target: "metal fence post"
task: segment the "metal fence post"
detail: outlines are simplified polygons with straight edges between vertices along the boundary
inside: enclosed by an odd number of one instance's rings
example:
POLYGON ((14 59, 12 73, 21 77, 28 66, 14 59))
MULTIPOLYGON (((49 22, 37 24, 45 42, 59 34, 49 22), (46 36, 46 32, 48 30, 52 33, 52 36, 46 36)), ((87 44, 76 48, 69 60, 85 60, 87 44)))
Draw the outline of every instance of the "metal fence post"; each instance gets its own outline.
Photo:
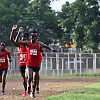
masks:
POLYGON ((47 52, 46 55, 46 65, 45 74, 47 77, 47 52))
POLYGON ((56 66, 57 74, 59 77, 59 53, 56 53, 56 66))
POLYGON ((86 69, 88 69, 88 58, 86 58, 86 69))
POLYGON ((81 69, 82 71, 81 66, 82 68, 81 61, 81 52, 80 55, 80 76, 81 74, 81 69))
POLYGON ((63 68, 64 64, 63 63, 64 63, 64 59, 62 58, 62 77, 63 75, 63 68))
POLYGON ((96 75, 96 52, 94 55, 94 72, 96 75))
POLYGON ((70 75, 72 75, 72 69, 70 69, 70 75))
POLYGON ((68 55, 68 71, 70 69, 69 62, 69 52, 68 55))
POLYGON ((75 53, 74 65, 74 68, 77 75, 77 53, 75 53))
POLYGON ((50 59, 51 69, 52 71, 52 57, 50 57, 50 59))

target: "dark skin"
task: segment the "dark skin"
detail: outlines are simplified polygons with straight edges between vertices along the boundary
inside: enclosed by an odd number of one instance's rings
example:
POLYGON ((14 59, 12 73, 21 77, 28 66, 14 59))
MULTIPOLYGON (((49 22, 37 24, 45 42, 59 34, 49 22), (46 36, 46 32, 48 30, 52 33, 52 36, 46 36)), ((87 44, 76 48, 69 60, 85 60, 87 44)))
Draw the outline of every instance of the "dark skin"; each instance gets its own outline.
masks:
MULTIPOLYGON (((31 33, 30 38, 31 36, 31 42, 33 46, 35 46, 37 41, 37 33, 31 33)), ((39 42, 39 44, 40 48, 44 48, 43 47, 53 51, 54 52, 56 52, 56 50, 53 50, 53 49, 49 47, 45 44, 43 42, 39 42)), ((19 45, 28 45, 29 41, 22 41, 18 42, 14 42, 14 44, 19 45)))
MULTIPOLYGON (((1 75, 0 78, 0 84, 2 81, 2 91, 4 91, 6 82, 6 73, 3 73, 2 77, 1 75)), ((5 52, 5 47, 6 45, 3 41, 0 46, 1 50, 0 52, 3 56, 5 52)), ((11 62, 11 57, 9 52, 7 50, 7 55, 9 59, 9 62, 11 62)))
MULTIPOLYGON (((19 31, 14 42, 13 38, 14 30, 18 29, 17 28, 17 25, 13 25, 12 32, 10 38, 10 39, 14 44, 15 45, 20 48, 20 44, 16 44, 16 42, 18 42, 19 37, 22 31, 23 32, 24 31, 22 26, 21 28, 20 26, 19 31)), ((27 88, 27 85, 26 80, 25 73, 21 73, 21 75, 23 79, 23 84, 26 92, 27 88)), ((39 73, 36 74, 38 74, 36 78, 37 78, 37 87, 39 84, 39 73)), ((23 37, 22 36, 22 41, 19 42, 27 41, 27 38, 23 37)), ((45 56, 45 55, 42 48, 40 48, 41 51, 43 56, 45 56)), ((29 86, 31 82, 28 82, 29 86)), ((26 44, 25 46, 27 46, 26 44)))
MULTIPOLYGON (((17 25, 14 25, 14 30, 12 30, 12 33, 10 38, 13 43, 17 46, 24 45, 24 46, 28 46, 29 41, 14 41, 13 39, 13 35, 15 28, 16 30, 17 25)), ((33 93, 35 93, 36 81, 34 81, 35 77, 37 80, 39 73, 39 71, 35 72, 33 70, 33 93)), ((31 33, 30 38, 31 36, 31 42, 33 46, 35 46, 37 42, 37 33, 31 33)), ((54 52, 56 51, 54 50, 53 49, 49 47, 45 44, 43 42, 39 42, 40 51, 43 47, 44 47, 48 49, 53 51, 54 52)), ((28 79, 28 83, 30 86, 31 80, 31 79, 28 79)), ((19 34, 21 33, 20 31, 19 34)))
MULTIPOLYGON (((14 42, 13 38, 14 30, 18 29, 17 28, 17 25, 13 25, 11 34, 10 39, 14 44, 15 46, 19 47, 20 50, 20 45, 16 45, 15 42, 16 41, 17 42, 19 37, 22 31, 23 32, 24 31, 22 26, 21 28, 20 26, 19 31, 14 42)), ((27 80, 25 76, 25 72, 23 73, 21 73, 21 75, 23 79, 23 83, 25 91, 27 91, 27 80)), ((20 41, 26 41, 28 39, 26 37, 22 37, 22 40, 20 41)))
MULTIPOLYGON (((31 42, 33 46, 35 46, 37 42, 37 33, 31 33, 30 38, 31 36, 31 42)), ((39 72, 40 71, 34 72, 33 70, 33 93, 35 93, 36 84, 35 80, 34 82, 35 77, 38 78, 39 72)), ((39 42, 40 49, 41 48, 43 48, 44 47, 48 49, 54 51, 52 52, 56 52, 56 50, 53 50, 53 49, 49 47, 45 44, 43 42, 39 42)), ((27 41, 23 41, 19 42, 15 42, 16 45, 28 45, 29 42, 27 41)), ((29 82, 30 85, 31 80, 27 81, 29 82)))

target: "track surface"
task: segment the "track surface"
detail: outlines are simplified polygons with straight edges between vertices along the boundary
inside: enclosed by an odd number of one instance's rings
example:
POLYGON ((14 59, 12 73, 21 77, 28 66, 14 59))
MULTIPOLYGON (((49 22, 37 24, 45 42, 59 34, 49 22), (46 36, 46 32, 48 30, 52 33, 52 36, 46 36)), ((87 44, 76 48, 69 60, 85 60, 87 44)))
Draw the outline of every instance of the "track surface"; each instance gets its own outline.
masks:
MULTIPOLYGON (((100 81, 100 79, 98 78, 67 78, 65 79, 40 79, 40 92, 38 95, 37 93, 34 95, 37 97, 33 99, 36 100, 45 100, 45 98, 51 95, 56 94, 63 93, 61 92, 67 91, 72 89, 84 87, 90 84, 92 84, 100 81)), ((30 95, 28 95, 25 97, 23 97, 23 94, 24 90, 22 80, 7 80, 6 84, 6 88, 5 91, 6 95, 2 95, 1 92, 1 83, 0 86, 0 100, 33 100, 30 97, 30 95)))

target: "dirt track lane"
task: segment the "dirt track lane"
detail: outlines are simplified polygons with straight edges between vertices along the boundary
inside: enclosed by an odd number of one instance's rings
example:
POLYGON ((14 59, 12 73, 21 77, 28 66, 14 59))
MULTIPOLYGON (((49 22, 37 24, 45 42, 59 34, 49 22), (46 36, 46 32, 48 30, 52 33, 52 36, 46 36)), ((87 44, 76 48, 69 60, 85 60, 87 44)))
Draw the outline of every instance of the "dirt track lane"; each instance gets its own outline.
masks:
MULTIPOLYGON (((100 80, 99 78, 67 78, 65 79, 40 79, 40 92, 38 95, 36 92, 36 98, 33 99, 36 100, 45 100, 45 98, 49 96, 54 94, 58 94, 65 91, 77 88, 85 87, 86 86, 93 83, 99 82, 100 80)), ((2 95, 1 93, 2 91, 1 92, 1 87, 0 88, 0 100, 33 100, 30 97, 30 95, 28 95, 25 97, 23 97, 23 94, 24 90, 22 80, 7 80, 6 87, 5 91, 6 95, 2 95)), ((1 84, 0 85, 1 86, 1 84)))

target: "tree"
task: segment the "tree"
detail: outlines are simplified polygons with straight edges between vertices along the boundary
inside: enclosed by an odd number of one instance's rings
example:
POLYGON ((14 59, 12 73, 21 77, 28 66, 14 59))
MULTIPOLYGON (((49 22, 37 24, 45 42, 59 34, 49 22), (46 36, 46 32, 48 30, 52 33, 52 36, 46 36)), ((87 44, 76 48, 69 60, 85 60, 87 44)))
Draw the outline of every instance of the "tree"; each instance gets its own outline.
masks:
POLYGON ((61 25, 63 29, 68 35, 66 36, 70 36, 70 37, 73 41, 77 43, 77 49, 78 47, 85 48, 83 47, 87 48, 91 48, 96 49, 98 45, 99 41, 99 33, 100 31, 98 27, 100 27, 100 20, 99 22, 100 18, 99 16, 100 16, 98 0, 76 0, 76 1, 71 4, 70 5, 67 1, 65 5, 63 5, 62 12, 60 12, 60 27, 61 25))
POLYGON ((23 15, 22 15, 25 9, 29 4, 29 0, 21 0, 23 1, 19 0, 8 0, 10 1, 6 0, 0 0, 0 42, 3 41, 4 41, 8 44, 6 45, 12 45, 10 39, 9 39, 11 31, 12 25, 17 24, 18 24, 19 20, 20 19, 21 19, 23 15))
POLYGON ((36 30, 38 33, 38 39, 43 42, 47 44, 48 44, 52 43, 54 39, 57 40, 58 38, 61 39, 63 32, 61 29, 61 26, 58 26, 59 22, 58 23, 58 18, 55 11, 51 10, 51 7, 49 6, 50 4, 50 0, 35 0, 31 2, 29 7, 27 9, 28 12, 26 16, 28 16, 23 18, 25 19, 22 19, 20 25, 23 24, 25 29, 27 30, 25 31, 29 31, 29 29, 32 30, 36 30))

